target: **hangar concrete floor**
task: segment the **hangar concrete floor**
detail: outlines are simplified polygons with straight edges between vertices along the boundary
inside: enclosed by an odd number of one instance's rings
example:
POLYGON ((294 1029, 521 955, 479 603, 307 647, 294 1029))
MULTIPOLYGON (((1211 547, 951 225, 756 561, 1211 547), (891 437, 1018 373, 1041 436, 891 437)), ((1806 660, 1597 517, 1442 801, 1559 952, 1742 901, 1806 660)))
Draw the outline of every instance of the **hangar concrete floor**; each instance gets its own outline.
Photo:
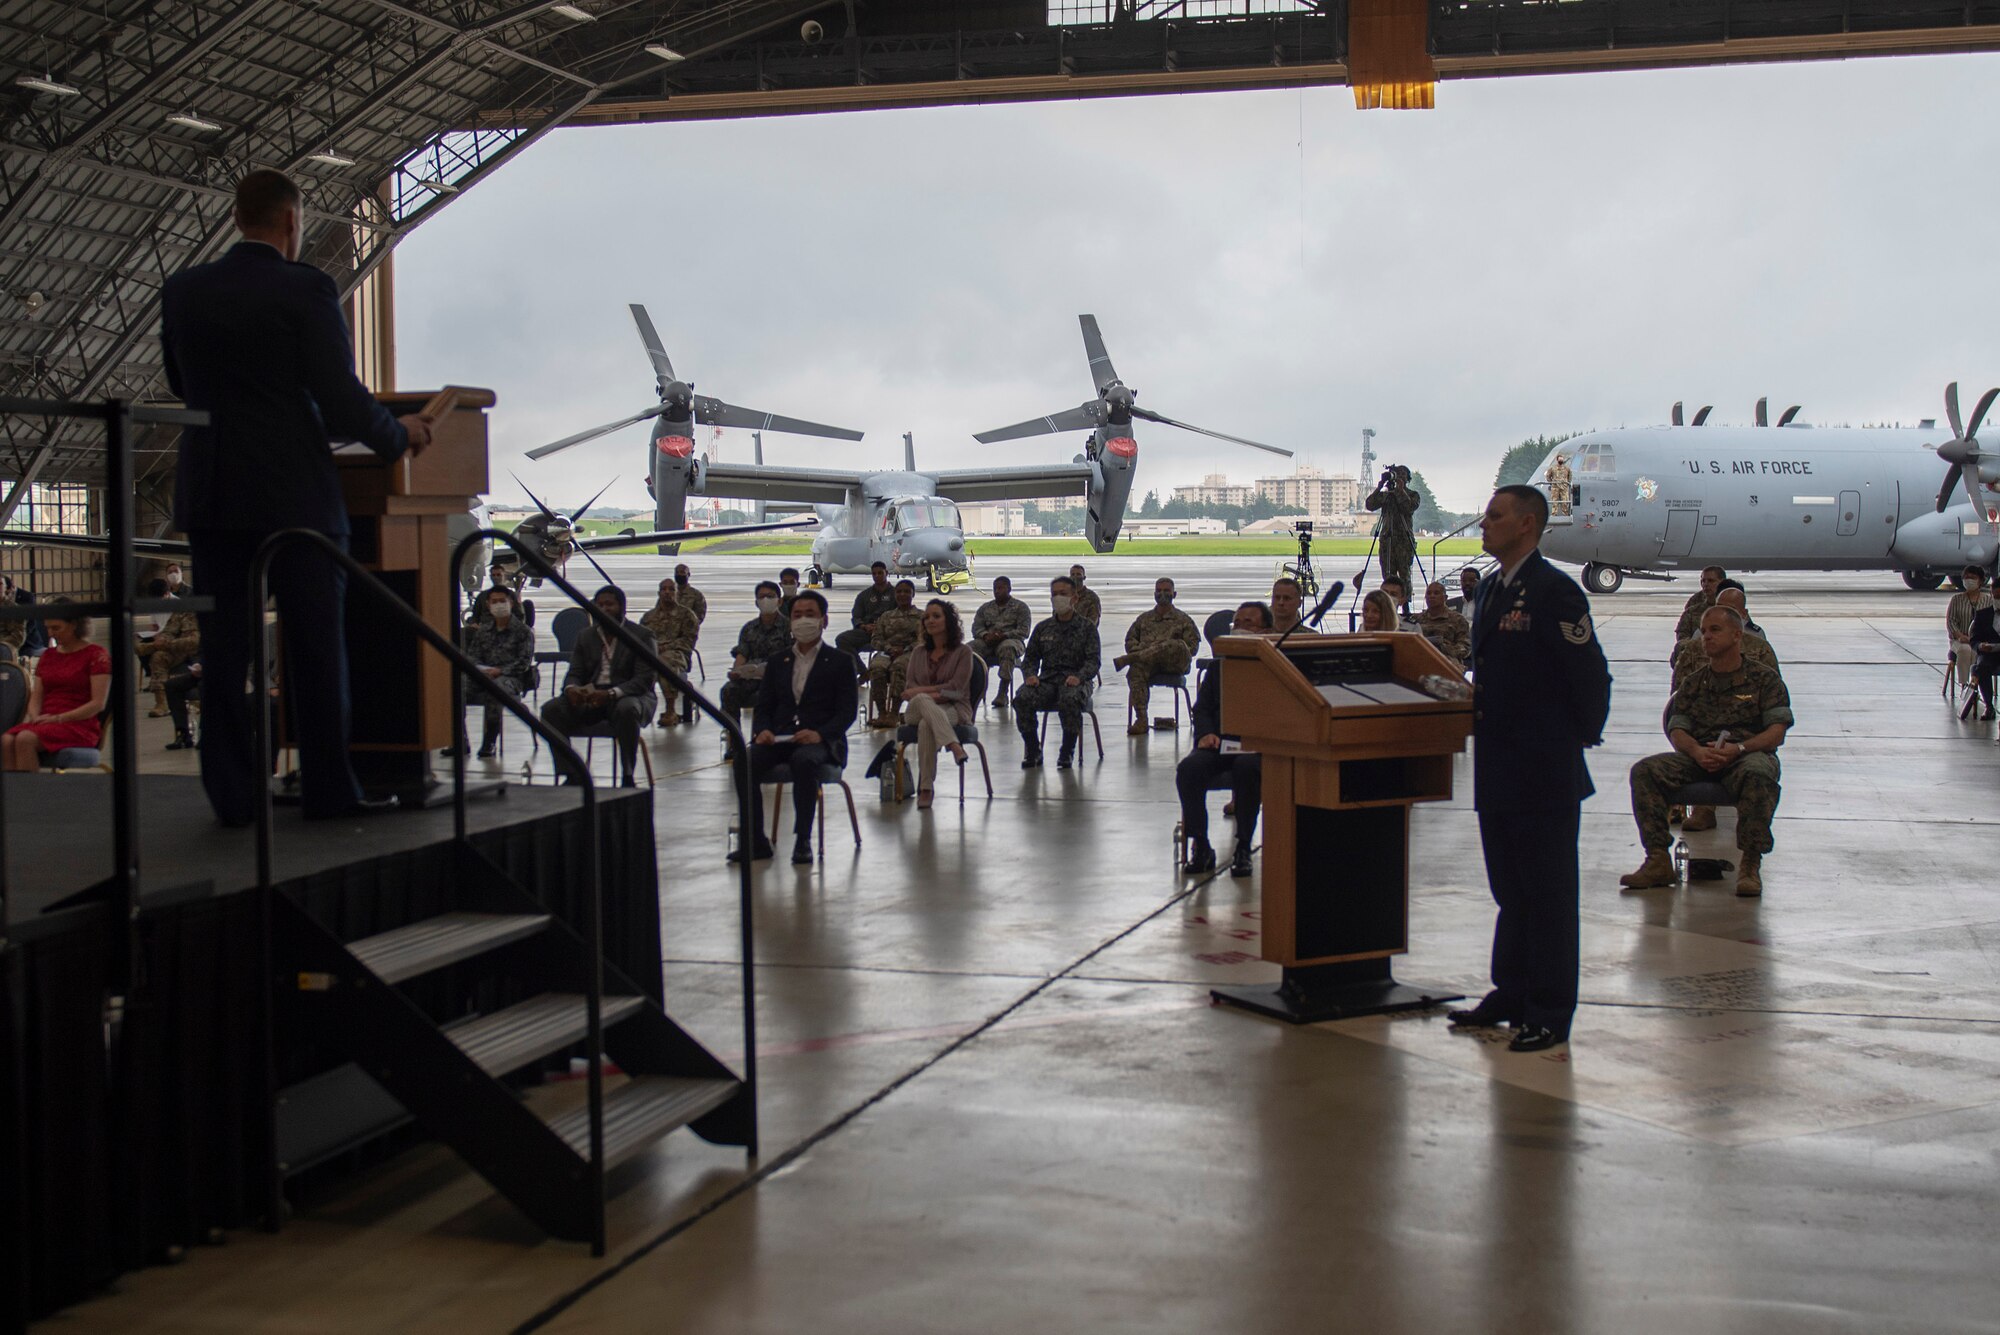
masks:
MULTIPOLYGON (((1257 881, 1181 880, 1172 867, 1173 767, 1188 734, 1122 735, 1122 686, 1101 696, 1106 760, 1023 775, 1013 728, 985 714, 996 796, 956 803, 948 776, 935 810, 888 809, 860 782, 861 848, 833 809, 823 866, 762 865, 757 899, 765 1174, 748 1184, 743 1156, 679 1134, 615 1173, 611 1260, 544 1239, 445 1150, 420 1147, 304 1208, 281 1235, 240 1234, 50 1322, 76 1332, 553 1330, 714 1332, 1279 1331, 1960 1331, 2000 1329, 2000 892, 1996 892, 1995 725, 1959 722, 1939 697, 1943 595, 1909 594, 1890 576, 1754 576, 1752 608, 1784 660, 1800 722, 1784 751, 1785 795, 1762 900, 1736 900, 1727 882, 1631 894, 1615 880, 1639 858, 1623 784, 1628 763, 1656 749, 1670 627, 1689 585, 1634 584, 1595 603, 1617 679, 1611 732, 1591 762, 1601 790, 1583 812, 1583 1003, 1568 1050, 1516 1056, 1494 1039, 1451 1034, 1438 1012, 1292 1028, 1207 1004, 1208 985, 1275 978, 1258 959, 1257 881)), ((654 734, 668 1004, 721 1050, 736 1049, 735 890, 721 859, 729 799, 713 728, 654 734)), ((1492 922, 1462 758, 1458 800, 1417 811, 1412 950, 1399 974, 1479 992, 1492 922)), ((1092 581, 1120 632, 1161 572, 1177 575, 1192 613, 1262 591, 1274 562, 1097 560, 1092 581)), ((768 560, 696 558, 713 671, 768 560)), ((638 597, 670 563, 619 557, 613 571, 638 597)), ((1035 596, 1058 560, 990 562, 1035 596)), ((1729 815, 1694 850, 1732 855, 1729 815)))

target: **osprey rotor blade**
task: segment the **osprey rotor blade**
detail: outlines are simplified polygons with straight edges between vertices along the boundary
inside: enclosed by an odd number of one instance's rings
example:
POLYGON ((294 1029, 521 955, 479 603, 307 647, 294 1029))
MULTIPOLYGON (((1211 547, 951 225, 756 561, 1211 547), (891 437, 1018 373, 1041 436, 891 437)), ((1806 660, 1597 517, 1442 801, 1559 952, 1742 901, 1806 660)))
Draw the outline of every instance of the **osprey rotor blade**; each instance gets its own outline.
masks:
POLYGON ((973 439, 983 444, 999 443, 1038 435, 1080 430, 1094 430, 1099 423, 1095 403, 1062 411, 1052 415, 976 434, 973 439))
POLYGON ((802 435, 856 441, 863 439, 863 432, 783 416, 737 406, 706 396, 697 396, 692 403, 698 420, 710 425, 751 429, 779 431, 802 435))
POLYGON ((519 479, 518 475, 510 473, 510 475, 522 489, 544 517, 553 520, 562 518, 543 502, 519 479))
POLYGON ((1131 410, 1134 416, 1222 440, 1247 446, 1289 458, 1293 456, 1293 451, 1286 449, 1188 424, 1135 405, 1131 410))
POLYGON ((660 389, 664 391, 677 377, 664 345, 643 305, 632 303, 629 308, 654 369, 660 389))
POLYGON ((526 457, 537 460, 575 445, 606 435, 630 425, 660 416, 665 409, 663 405, 656 405, 617 421, 593 428, 528 451, 526 457))
POLYGON ((1088 355, 1094 390, 1100 394, 1111 384, 1119 380, 1107 351, 1095 315, 1085 314, 1079 316, 1082 333, 1088 355))

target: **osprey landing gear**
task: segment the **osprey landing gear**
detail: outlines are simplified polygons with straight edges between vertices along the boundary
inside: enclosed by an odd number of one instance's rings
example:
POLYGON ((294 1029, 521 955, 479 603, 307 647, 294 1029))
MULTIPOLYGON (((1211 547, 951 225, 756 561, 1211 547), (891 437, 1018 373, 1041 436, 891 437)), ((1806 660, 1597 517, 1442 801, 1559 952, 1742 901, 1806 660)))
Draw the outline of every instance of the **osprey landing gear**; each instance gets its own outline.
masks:
POLYGON ((811 565, 805 573, 805 578, 808 585, 829 589, 834 587, 832 573, 816 565, 811 565))

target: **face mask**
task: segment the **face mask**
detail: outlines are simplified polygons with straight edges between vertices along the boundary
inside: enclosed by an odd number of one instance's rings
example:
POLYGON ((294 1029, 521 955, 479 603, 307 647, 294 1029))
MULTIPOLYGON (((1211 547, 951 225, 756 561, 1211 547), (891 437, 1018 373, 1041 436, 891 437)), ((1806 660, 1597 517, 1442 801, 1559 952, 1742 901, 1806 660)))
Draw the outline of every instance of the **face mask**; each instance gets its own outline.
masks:
POLYGON ((688 584, 690 579, 690 575, 677 573, 675 577, 676 584, 684 586, 688 584))
POLYGON ((182 581, 182 575, 178 572, 171 572, 165 577, 170 587, 178 587, 182 581))
POLYGON ((1057 595, 1052 597, 1052 606, 1054 613, 1058 616, 1068 613, 1072 607, 1072 597, 1065 595, 1057 595))
POLYGON ((784 599, 795 597, 798 591, 798 586, 794 584, 785 584, 781 586, 784 599))
POLYGON ((505 604, 498 604, 489 607, 490 615, 495 621, 504 622, 511 618, 511 605, 505 604))
POLYGON ((756 606, 761 614, 772 614, 779 610, 781 600, 777 597, 769 595, 757 597, 756 606))
POLYGON ((1175 601, 1175 594, 1171 592, 1155 592, 1156 604, 1163 606, 1169 606, 1175 601))
POLYGON ((818 618, 797 618, 792 622, 793 636, 800 645, 809 647, 819 642, 822 634, 823 624, 818 618))

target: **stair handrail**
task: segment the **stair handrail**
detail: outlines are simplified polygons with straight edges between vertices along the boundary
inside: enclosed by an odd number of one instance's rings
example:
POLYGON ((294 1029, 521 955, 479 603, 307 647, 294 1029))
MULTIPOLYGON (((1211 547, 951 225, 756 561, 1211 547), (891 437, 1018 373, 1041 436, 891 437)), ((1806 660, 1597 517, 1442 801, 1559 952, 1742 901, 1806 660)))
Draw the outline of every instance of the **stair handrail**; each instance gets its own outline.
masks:
MULTIPOLYGON (((1484 518, 1483 513, 1473 516, 1449 532, 1436 538, 1431 545, 1431 564, 1434 572, 1438 570, 1438 550, 1442 543, 1453 538, 1482 523, 1484 518)), ((1476 564, 1477 558, 1464 564, 1476 564)))
MULTIPOLYGON (((523 702, 480 672, 477 663, 336 542, 314 529, 292 528, 272 533, 260 544, 250 566, 248 614, 252 641, 253 753, 259 797, 255 810, 257 874, 267 1106, 274 1106, 276 1097, 274 1007, 269 993, 276 986, 273 938, 272 800, 269 779, 272 766, 268 646, 264 628, 270 565, 281 550, 296 545, 313 546, 346 570, 354 586, 368 591, 453 667, 454 702, 462 715, 455 727, 462 732, 463 681, 469 676, 494 700, 524 722, 550 749, 553 759, 579 779, 587 832, 584 857, 592 967, 587 981, 589 1157, 594 1209, 592 1255, 603 1256, 606 1246, 601 1032, 603 935, 598 797, 588 766, 560 734, 532 713, 523 702)), ((267 1130, 267 1228, 275 1228, 283 1210, 275 1141, 275 1118, 267 1130)), ((465 778, 462 755, 454 765, 456 830, 461 840, 465 832, 465 778)))
MULTIPOLYGON (((461 571, 468 550, 487 539, 507 544, 546 583, 553 584, 603 630, 615 636, 643 662, 721 727, 731 744, 728 749, 738 801, 739 857, 738 866, 743 1028, 743 1083, 750 1110, 747 1153, 754 1158, 758 1153, 752 866, 748 841, 754 829, 756 792, 749 769, 748 744, 733 712, 723 710, 696 687, 683 672, 667 664, 657 652, 657 643, 632 631, 630 623, 612 620, 561 573, 536 545, 526 543, 511 531, 488 527, 465 535, 453 548, 450 571, 461 571)), ((462 776, 466 749, 461 684, 454 678, 454 773, 462 776)), ((462 584, 453 577, 454 624, 462 624, 462 584)))

